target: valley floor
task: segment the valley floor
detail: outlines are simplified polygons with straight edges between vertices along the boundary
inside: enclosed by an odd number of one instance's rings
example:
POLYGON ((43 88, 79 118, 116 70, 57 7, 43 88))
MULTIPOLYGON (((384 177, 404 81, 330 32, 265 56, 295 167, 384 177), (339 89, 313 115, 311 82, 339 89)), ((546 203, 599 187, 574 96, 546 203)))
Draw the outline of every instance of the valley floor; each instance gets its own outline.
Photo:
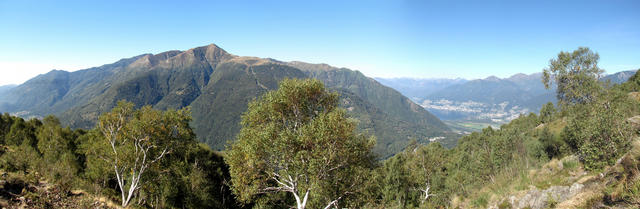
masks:
POLYGON ((495 129, 499 128, 503 123, 499 123, 486 121, 476 120, 443 120, 443 122, 449 126, 454 132, 465 135, 469 134, 473 132, 477 132, 482 131, 482 129, 489 127, 489 126, 495 129))

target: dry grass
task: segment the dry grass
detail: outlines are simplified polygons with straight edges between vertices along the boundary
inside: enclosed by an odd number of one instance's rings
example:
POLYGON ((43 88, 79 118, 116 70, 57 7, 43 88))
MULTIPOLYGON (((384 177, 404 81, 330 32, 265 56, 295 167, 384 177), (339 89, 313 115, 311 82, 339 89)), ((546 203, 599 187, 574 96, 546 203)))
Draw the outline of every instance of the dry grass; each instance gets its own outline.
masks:
POLYGON ((519 197, 527 193, 528 190, 535 189, 543 190, 553 186, 570 186, 579 180, 584 178, 588 173, 584 171, 580 163, 575 157, 569 156, 560 160, 554 159, 534 169, 518 168, 514 168, 510 171, 506 171, 495 177, 496 180, 473 193, 464 199, 456 198, 452 203, 453 208, 459 207, 464 208, 485 208, 489 206, 497 206, 504 205, 505 201, 511 196, 519 197), (487 204, 483 205, 486 199, 487 204))
POLYGON ((576 208, 590 208, 596 203, 602 200, 603 194, 599 191, 592 188, 592 189, 587 190, 577 194, 571 198, 556 205, 556 208, 564 208, 569 209, 576 208))

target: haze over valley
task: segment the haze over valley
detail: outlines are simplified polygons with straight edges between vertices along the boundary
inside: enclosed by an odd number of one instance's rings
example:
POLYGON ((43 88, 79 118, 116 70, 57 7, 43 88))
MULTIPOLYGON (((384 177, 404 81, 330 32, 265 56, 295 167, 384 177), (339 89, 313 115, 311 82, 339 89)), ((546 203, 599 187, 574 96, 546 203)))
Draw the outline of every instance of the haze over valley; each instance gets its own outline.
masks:
MULTIPOLYGON (((379 82, 397 90, 442 120, 459 133, 467 134, 473 131, 478 131, 489 126, 496 128, 524 114, 538 113, 543 104, 550 102, 556 103, 555 89, 545 89, 542 80, 542 73, 536 73, 528 75, 522 73, 518 73, 506 78, 500 78, 493 76, 482 79, 467 80, 459 78, 455 79, 421 78, 374 78, 379 82)), ((636 72, 632 70, 619 72, 604 76, 600 80, 609 81, 613 84, 618 84, 627 80, 636 72)))

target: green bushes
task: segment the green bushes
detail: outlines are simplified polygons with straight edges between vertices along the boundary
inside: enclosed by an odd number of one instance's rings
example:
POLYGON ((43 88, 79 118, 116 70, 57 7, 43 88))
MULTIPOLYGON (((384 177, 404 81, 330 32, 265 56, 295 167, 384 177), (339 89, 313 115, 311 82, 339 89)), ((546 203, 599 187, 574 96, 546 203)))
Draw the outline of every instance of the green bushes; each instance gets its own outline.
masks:
POLYGON ((539 142, 541 143, 542 148, 546 154, 549 159, 556 157, 559 157, 568 152, 568 147, 567 143, 563 140, 561 136, 552 134, 549 130, 549 128, 545 126, 540 134, 539 138, 539 142))
POLYGON ((626 102, 630 102, 628 99, 616 98, 611 99, 605 98, 594 103, 576 106, 572 107, 571 111, 573 114, 563 132, 564 139, 569 146, 579 157, 584 164, 586 169, 591 170, 600 169, 607 165, 611 165, 621 156, 628 151, 631 138, 633 133, 631 127, 625 120, 633 111, 627 108, 626 102))
MULTIPOLYGON (((26 121, 20 118, 5 114, 0 116, 0 171, 9 172, 9 176, 19 176, 30 184, 35 184, 41 181, 47 181, 60 198, 50 199, 49 194, 31 193, 22 194, 38 207, 42 204, 60 204, 54 201, 63 201, 72 189, 82 189, 91 194, 102 196, 114 200, 121 194, 115 190, 116 182, 112 165, 107 162, 99 151, 111 147, 102 147, 99 142, 104 140, 102 134, 97 130, 86 131, 63 128, 57 118, 48 116, 41 120, 33 119, 26 121)), ((144 192, 136 193, 136 207, 186 208, 237 208, 241 207, 235 200, 226 183, 229 179, 228 169, 220 155, 214 152, 204 145, 196 143, 195 138, 188 138, 183 146, 171 152, 162 163, 161 170, 155 170, 142 178, 154 183, 142 185, 144 192)))
POLYGON ((538 138, 535 129, 539 124, 539 118, 534 114, 523 116, 503 126, 499 129, 487 128, 479 133, 473 133, 460 139, 458 145, 453 149, 447 150, 437 143, 431 143, 427 145, 411 144, 402 152, 383 162, 382 167, 375 172, 380 172, 378 180, 369 182, 381 191, 376 195, 371 195, 367 198, 379 198, 375 203, 376 207, 390 208, 394 207, 405 208, 417 207, 424 208, 431 208, 448 207, 453 196, 472 199, 468 203, 475 207, 486 207, 490 200, 491 193, 484 191, 480 193, 474 192, 488 184, 495 184, 505 178, 516 178, 520 175, 527 175, 519 171, 528 167, 537 165, 548 159, 543 145, 538 138), (426 184, 430 185, 428 199, 424 199, 423 189, 426 184))
MULTIPOLYGON (((529 182, 527 170, 554 158, 558 159, 567 155, 577 155, 577 159, 562 160, 562 167, 575 170, 580 160, 587 170, 597 170, 612 164, 624 154, 628 153, 633 132, 626 119, 638 114, 640 105, 635 101, 628 98, 627 92, 621 89, 627 85, 610 87, 604 86, 597 91, 589 91, 588 96, 578 102, 566 102, 561 111, 557 111, 552 104, 545 105, 539 117, 534 114, 524 115, 497 129, 490 128, 462 137, 455 148, 438 152, 446 153, 445 158, 438 158, 433 154, 420 153, 427 147, 435 147, 435 145, 411 145, 404 151, 384 162, 378 182, 381 193, 371 197, 378 197, 377 205, 381 207, 417 207, 432 208, 454 206, 450 205, 451 197, 458 197, 468 200, 461 206, 486 207, 490 199, 490 194, 504 192, 496 190, 481 190, 489 185, 503 183, 499 178, 510 178, 524 181, 523 185, 514 185, 515 188, 525 189, 534 182, 529 182), (422 175, 419 170, 408 165, 423 165, 428 168, 429 163, 420 162, 420 158, 433 159, 442 159, 443 165, 440 169, 430 170, 431 192, 436 195, 423 202, 419 197, 420 193, 415 187, 416 175, 422 175)), ((636 201, 640 190, 637 177, 629 178, 626 184, 618 188, 617 195, 627 201, 636 201)), ((545 186, 561 184, 544 178, 545 186)), ((629 166, 624 170, 632 170, 637 167, 629 166)))
POLYGON ((26 144, 18 146, 10 146, 7 152, 0 156, 0 169, 4 170, 8 172, 16 172, 27 173, 30 169, 36 168, 40 165, 41 159, 40 155, 36 149, 26 144))

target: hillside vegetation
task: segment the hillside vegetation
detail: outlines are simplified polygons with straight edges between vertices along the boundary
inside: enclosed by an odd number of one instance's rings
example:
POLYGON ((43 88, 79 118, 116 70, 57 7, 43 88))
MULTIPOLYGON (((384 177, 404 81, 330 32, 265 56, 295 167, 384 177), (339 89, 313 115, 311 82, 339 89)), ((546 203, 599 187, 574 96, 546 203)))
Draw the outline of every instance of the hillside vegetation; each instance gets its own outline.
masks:
POLYGON ((558 106, 548 103, 542 106, 540 113, 523 115, 498 129, 489 127, 461 138, 457 146, 449 150, 439 143, 424 144, 412 139, 403 151, 385 160, 376 159, 375 152, 376 137, 368 131, 355 128, 360 120, 349 116, 345 100, 350 104, 362 101, 350 100, 318 79, 287 79, 275 84, 276 88, 251 101, 243 112, 239 133, 221 154, 196 141, 196 132, 190 128, 191 112, 190 108, 158 110, 148 106, 138 107, 132 102, 120 101, 111 109, 97 116, 95 128, 89 130, 64 128, 55 116, 27 120, 4 113, 0 118, 0 206, 42 208, 53 207, 156 208, 527 208, 632 208, 640 205, 640 76, 637 72, 627 82, 613 86, 596 79, 602 70, 597 67, 598 55, 585 47, 572 52, 561 52, 545 71, 545 84, 557 86, 558 106))
POLYGON ((637 95, 640 88, 640 77, 637 73, 621 85, 610 86, 596 79, 599 72, 597 66, 598 56, 587 49, 582 48, 573 52, 561 53, 551 66, 557 71, 551 71, 563 89, 572 91, 558 91, 561 106, 557 108, 551 103, 544 105, 539 115, 534 114, 524 115, 497 129, 488 128, 461 138, 455 148, 447 151, 435 144, 411 146, 401 153, 386 161, 377 170, 377 183, 371 191, 383 191, 372 198, 372 207, 425 208, 548 208, 635 207, 640 193, 637 188, 639 163, 637 158, 638 128, 639 101, 637 95))

